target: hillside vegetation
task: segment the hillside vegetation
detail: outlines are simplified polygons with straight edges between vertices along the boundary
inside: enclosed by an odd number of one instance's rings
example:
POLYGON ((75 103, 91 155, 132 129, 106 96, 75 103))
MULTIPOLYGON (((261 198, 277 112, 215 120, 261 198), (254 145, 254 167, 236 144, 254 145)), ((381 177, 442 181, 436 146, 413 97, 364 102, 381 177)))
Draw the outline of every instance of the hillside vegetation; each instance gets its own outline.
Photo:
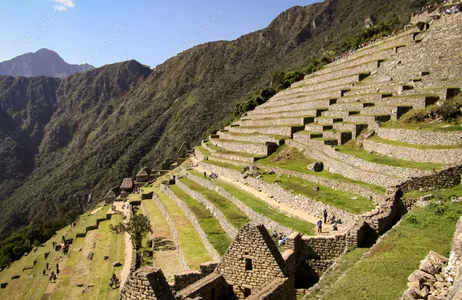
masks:
POLYGON ((156 168, 167 158, 176 156, 176 152, 184 141, 195 145, 205 136, 247 109, 234 111, 237 104, 249 99, 247 96, 273 86, 274 78, 290 81, 300 75, 286 71, 313 72, 325 57, 334 57, 335 52, 357 44, 359 40, 373 37, 375 33, 364 35, 367 19, 375 23, 390 21, 393 28, 407 24, 411 11, 431 1, 351 1, 328 1, 304 7, 294 7, 280 14, 267 28, 244 36, 234 41, 221 41, 199 45, 180 54, 151 70, 135 61, 130 61, 106 66, 61 80, 42 77, 26 79, 0 76, 0 138, 2 142, 0 164, 6 172, 0 175, 0 186, 4 192, 0 194, 0 237, 5 238, 13 231, 21 228, 17 244, 25 245, 21 249, 15 248, 16 242, 2 242, 4 263, 18 258, 24 249, 50 236, 53 231, 73 221, 78 214, 92 206, 107 189, 118 184, 123 177, 134 175, 138 167, 147 165, 156 168))

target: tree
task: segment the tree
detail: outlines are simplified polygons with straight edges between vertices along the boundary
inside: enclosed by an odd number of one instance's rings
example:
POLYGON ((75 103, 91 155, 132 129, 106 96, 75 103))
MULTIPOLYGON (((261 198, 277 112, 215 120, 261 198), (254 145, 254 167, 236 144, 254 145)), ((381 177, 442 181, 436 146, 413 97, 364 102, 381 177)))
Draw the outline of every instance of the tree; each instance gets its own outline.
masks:
POLYGON ((130 221, 123 225, 123 230, 128 233, 131 237, 134 248, 138 251, 142 246, 142 241, 144 236, 148 233, 152 233, 152 230, 150 220, 146 216, 142 215, 133 215, 130 219, 130 221))

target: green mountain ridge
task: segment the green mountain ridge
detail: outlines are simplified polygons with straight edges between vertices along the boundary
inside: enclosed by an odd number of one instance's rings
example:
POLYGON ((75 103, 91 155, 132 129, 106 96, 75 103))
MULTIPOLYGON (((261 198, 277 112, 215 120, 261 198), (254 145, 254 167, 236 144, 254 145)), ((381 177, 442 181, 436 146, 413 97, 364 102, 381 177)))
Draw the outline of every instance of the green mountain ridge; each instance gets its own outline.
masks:
POLYGON ((376 23, 383 20, 393 20, 398 25, 406 24, 415 8, 429 1, 375 1, 330 0, 305 7, 294 7, 282 13, 265 29, 248 34, 234 41, 222 41, 203 44, 183 52, 151 70, 134 60, 105 66, 88 72, 75 74, 62 80, 43 77, 31 78, 0 77, 0 164, 7 172, 0 176, 0 189, 5 192, 0 195, 0 238, 28 224, 45 224, 54 219, 53 226, 58 227, 71 222, 82 212, 94 204, 107 189, 118 184, 122 178, 134 174, 140 166, 148 165, 157 169, 161 162, 175 153, 184 141, 196 145, 211 127, 216 127, 225 119, 231 116, 235 104, 243 100, 246 94, 266 84, 272 72, 279 70, 289 70, 301 67, 312 57, 339 46, 365 28, 365 20, 369 19, 376 23))

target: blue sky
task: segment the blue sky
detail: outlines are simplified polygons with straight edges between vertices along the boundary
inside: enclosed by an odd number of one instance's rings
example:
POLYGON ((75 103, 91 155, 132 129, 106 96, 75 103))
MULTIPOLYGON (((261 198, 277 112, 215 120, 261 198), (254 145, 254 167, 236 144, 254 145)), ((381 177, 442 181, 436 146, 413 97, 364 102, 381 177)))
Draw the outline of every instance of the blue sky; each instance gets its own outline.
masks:
POLYGON ((210 41, 221 40, 232 40, 244 34, 264 28, 280 13, 286 9, 296 5, 307 5, 318 1, 310 0, 237 0, 233 1, 207 0, 170 0, 164 1, 146 0, 0 0, 0 23, 2 42, 0 49, 0 62, 24 53, 33 52, 41 48, 47 48, 56 51, 69 63, 89 63, 96 66, 133 59, 153 67, 182 51, 195 45, 210 41))

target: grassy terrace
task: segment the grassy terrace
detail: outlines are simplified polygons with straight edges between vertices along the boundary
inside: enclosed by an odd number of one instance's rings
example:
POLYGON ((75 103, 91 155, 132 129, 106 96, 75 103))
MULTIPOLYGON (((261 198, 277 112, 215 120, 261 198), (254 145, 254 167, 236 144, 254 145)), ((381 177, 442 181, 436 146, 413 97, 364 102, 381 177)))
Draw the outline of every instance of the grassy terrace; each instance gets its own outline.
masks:
POLYGON ((324 299, 371 299, 372 294, 376 300, 393 300, 398 298, 407 287, 407 277, 418 268, 420 261, 432 250, 444 255, 448 256, 456 222, 462 213, 462 204, 449 204, 447 200, 444 205, 433 204, 425 208, 416 208, 404 217, 399 225, 395 226, 373 251, 370 256, 356 263, 352 268, 333 288, 326 292, 324 299))
POLYGON ((435 131, 439 132, 462 131, 462 118, 460 118, 450 123, 436 123, 416 122, 410 123, 406 122, 394 121, 389 121, 385 123, 381 124, 381 127, 393 129, 405 129, 416 130, 435 131))
POLYGON ((341 191, 337 191, 327 187, 318 185, 314 183, 306 181, 302 179, 294 177, 283 176, 264 174, 262 179, 268 183, 276 183, 286 190, 294 194, 300 194, 317 201, 336 207, 351 213, 357 214, 369 211, 371 211, 374 207, 373 203, 368 199, 356 195, 341 191), (318 191, 313 190, 315 186, 319 187, 318 191), (356 197, 356 199, 352 198, 356 197))
MULTIPOLYGON (((314 225, 308 222, 304 221, 300 219, 294 218, 289 217, 273 208, 265 202, 244 191, 243 191, 228 183, 222 180, 214 180, 213 183, 222 188, 233 196, 238 199, 250 208, 256 212, 272 220, 283 226, 287 227, 306 235, 313 235, 314 231, 313 229, 314 225)), ((192 173, 197 176, 201 176, 199 172, 193 171, 192 173)))
POLYGON ((310 300, 315 300, 319 299, 325 295, 332 287, 338 279, 358 261, 359 261, 364 253, 368 251, 368 248, 356 248, 346 253, 342 256, 336 269, 323 276, 321 280, 318 284, 318 288, 312 292, 313 293, 306 297, 299 297, 299 299, 310 300))
POLYGON ((172 240, 173 238, 169 225, 157 206, 152 200, 143 200, 142 202, 144 207, 151 222, 151 226, 153 230, 152 238, 154 239, 154 265, 157 267, 162 269, 166 277, 169 282, 173 277, 173 275, 182 271, 178 258, 175 247, 172 240))
POLYGON ((165 194, 156 189, 156 193, 168 212, 179 234, 179 244, 183 251, 186 260, 189 266, 193 270, 198 270, 200 264, 210 260, 210 255, 201 241, 199 235, 195 229, 191 224, 180 208, 176 205, 174 201, 165 194))
POLYGON ((425 163, 408 161, 394 158, 380 155, 376 153, 371 153, 361 148, 356 148, 351 146, 345 145, 334 147, 340 151, 340 152, 352 155, 363 160, 378 164, 381 164, 395 167, 408 168, 412 168, 426 170, 433 170, 442 168, 443 166, 442 164, 432 163, 425 163))
MULTIPOLYGON (((205 206, 191 197, 182 190, 176 186, 169 186, 174 194, 179 198, 187 204, 190 209, 196 217, 201 227, 206 234, 209 241, 212 245, 217 251, 220 255, 224 254, 231 243, 231 239, 222 228, 219 223, 217 219, 207 210, 205 206)), ((198 236, 196 239, 190 241, 191 246, 193 246, 200 240, 198 236)), ((196 246, 193 251, 198 251, 196 246)), ((190 224, 189 226, 194 229, 190 224)), ((202 251, 206 252, 205 249, 202 251)))
POLYGON ((396 146, 413 148, 420 149, 460 149, 462 148, 462 144, 454 145, 429 145, 409 144, 391 140, 384 139, 377 136, 372 136, 369 140, 380 143, 392 145, 396 146))
POLYGON ((446 199, 451 199, 452 196, 460 197, 462 194, 462 186, 458 186, 448 189, 444 189, 433 191, 421 192, 418 190, 411 191, 407 193, 404 194, 404 198, 418 198, 429 194, 433 194, 436 197, 446 199))
POLYGON ((210 156, 210 152, 208 150, 201 146, 196 146, 195 149, 196 149, 202 153, 202 154, 206 156, 210 156))
POLYGON ((353 180, 338 174, 330 173, 326 171, 318 172, 312 172, 307 169, 308 165, 314 162, 314 160, 308 158, 302 153, 293 148, 288 147, 287 145, 280 146, 277 151, 271 155, 258 161, 257 165, 261 164, 262 166, 273 167, 279 167, 279 168, 308 174, 316 176, 339 181, 351 184, 354 184, 373 191, 379 194, 384 194, 386 189, 382 187, 366 183, 361 181, 353 180))
POLYGON ((192 190, 199 193, 209 200, 210 202, 222 212, 230 224, 232 224, 235 228, 239 230, 243 226, 251 221, 239 208, 230 201, 217 193, 206 188, 190 180, 185 178, 180 181, 185 184, 192 190))
POLYGON ((234 165, 221 162, 209 160, 208 159, 205 163, 207 164, 230 169, 240 172, 242 171, 242 167, 234 165))

